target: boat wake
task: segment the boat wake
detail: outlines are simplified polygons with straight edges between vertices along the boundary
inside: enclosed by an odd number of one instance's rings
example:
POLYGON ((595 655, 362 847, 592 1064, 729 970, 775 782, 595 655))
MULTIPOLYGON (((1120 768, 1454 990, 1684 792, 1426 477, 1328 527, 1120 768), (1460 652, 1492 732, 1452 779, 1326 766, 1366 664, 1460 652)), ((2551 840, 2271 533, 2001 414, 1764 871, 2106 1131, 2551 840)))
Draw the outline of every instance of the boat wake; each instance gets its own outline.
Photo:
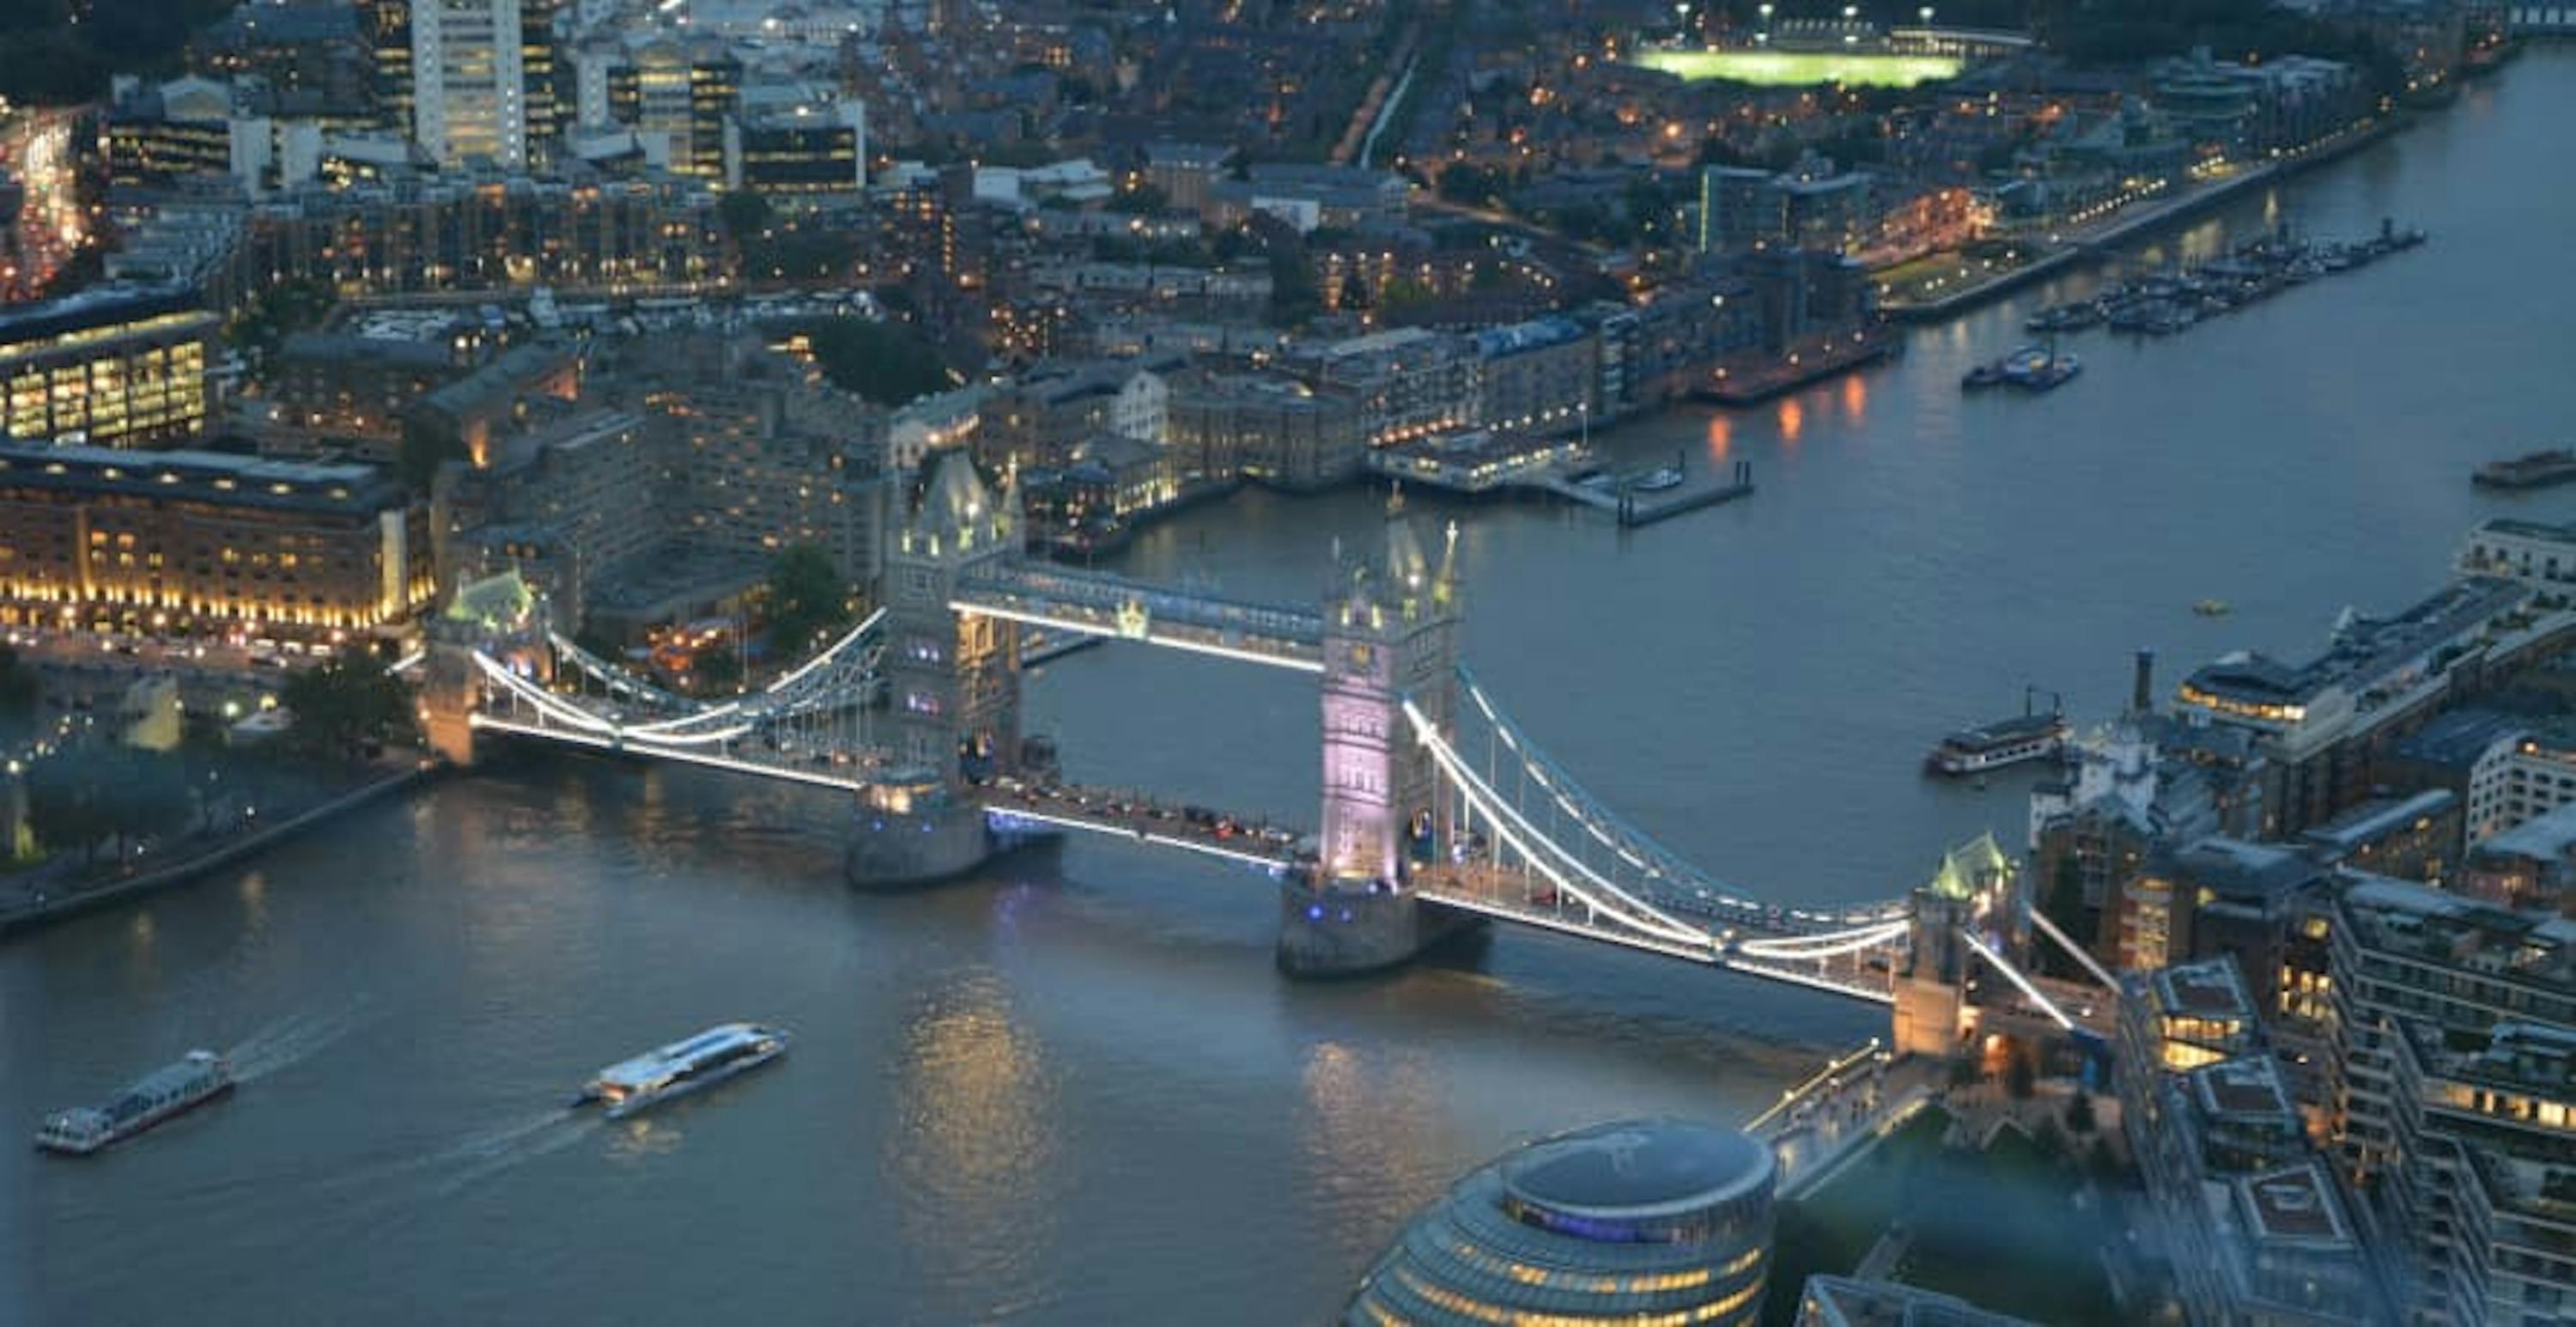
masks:
POLYGON ((366 997, 360 996, 334 1012, 289 1015, 260 1028, 227 1052, 236 1083, 252 1083, 309 1059, 379 1017, 366 997))

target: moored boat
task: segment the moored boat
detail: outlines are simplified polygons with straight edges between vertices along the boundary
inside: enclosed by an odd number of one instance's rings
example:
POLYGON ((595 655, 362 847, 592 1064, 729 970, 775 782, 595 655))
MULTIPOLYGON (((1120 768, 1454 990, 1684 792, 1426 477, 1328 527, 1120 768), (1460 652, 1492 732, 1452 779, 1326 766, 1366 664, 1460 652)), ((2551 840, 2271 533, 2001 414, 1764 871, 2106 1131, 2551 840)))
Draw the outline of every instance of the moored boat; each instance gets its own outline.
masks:
POLYGON ((36 1136, 37 1147, 71 1155, 87 1155, 143 1131, 228 1092, 234 1085, 228 1062, 215 1052, 200 1049, 139 1079, 103 1106, 74 1108, 47 1116, 36 1136))
POLYGON ((746 1023, 728 1023, 600 1070, 572 1104, 602 1103, 608 1118, 615 1119, 724 1080, 764 1064, 784 1053, 791 1039, 784 1031, 746 1023))
POLYGON ((2576 479, 2576 450, 2553 449, 2530 453, 2522 456, 2481 466, 2471 476, 2477 486, 2504 489, 2525 489, 2551 486, 2576 479))
POLYGON ((1976 774, 2027 761, 2052 757, 2060 753, 2071 730, 2062 714, 2053 712, 2027 713, 1947 735, 1926 758, 1928 772, 1953 776, 1976 774))

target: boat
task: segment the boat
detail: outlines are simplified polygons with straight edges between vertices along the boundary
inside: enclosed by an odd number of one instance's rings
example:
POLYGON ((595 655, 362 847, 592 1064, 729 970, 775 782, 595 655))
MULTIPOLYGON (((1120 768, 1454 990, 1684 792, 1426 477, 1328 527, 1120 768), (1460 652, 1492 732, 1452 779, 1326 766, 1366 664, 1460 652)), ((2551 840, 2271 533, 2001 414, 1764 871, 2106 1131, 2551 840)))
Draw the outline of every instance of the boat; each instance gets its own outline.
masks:
POLYGON ((1927 772, 1949 776, 1973 775, 2015 764, 2059 755, 2072 729, 2060 712, 2028 713, 1948 734, 1926 759, 1927 772))
POLYGON ((791 1038, 783 1031, 747 1023, 728 1023, 600 1070, 572 1104, 577 1107, 595 1102, 603 1104, 607 1118, 616 1119, 724 1080, 769 1062, 785 1052, 791 1038))
POLYGON ((228 1062, 215 1052, 198 1049, 136 1081, 103 1106, 67 1109, 47 1117, 36 1135, 36 1145, 43 1149, 73 1155, 87 1155, 141 1132, 232 1090, 234 1083, 228 1062))
POLYGON ((2192 607, 2195 614, 2207 617, 2225 616, 2232 611, 2232 607, 2227 601, 2216 599, 2204 599, 2194 603, 2192 607))
POLYGON ((2007 381, 2003 365, 1999 361, 1975 365, 1962 378, 1962 389, 1973 390, 2000 385, 2007 381))
POLYGON ((1684 481, 1684 474, 1679 468, 1667 466, 1658 468, 1633 480, 1629 486, 1634 492, 1660 492, 1678 488, 1684 481))
POLYGON ((2576 450, 2554 449, 2535 452, 2518 457, 2481 466, 2471 476, 2476 486, 2503 489, 2528 489, 2553 486, 2576 478, 2576 450))

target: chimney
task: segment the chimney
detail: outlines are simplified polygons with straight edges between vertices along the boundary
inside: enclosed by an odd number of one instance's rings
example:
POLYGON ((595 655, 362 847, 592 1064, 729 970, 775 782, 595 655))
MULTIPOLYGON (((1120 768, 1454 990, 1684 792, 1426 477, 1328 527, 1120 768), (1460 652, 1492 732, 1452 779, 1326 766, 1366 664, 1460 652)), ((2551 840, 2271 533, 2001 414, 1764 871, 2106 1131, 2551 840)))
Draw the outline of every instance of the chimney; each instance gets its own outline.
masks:
POLYGON ((2154 651, 2140 648, 2135 654, 2133 678, 2133 695, 2130 709, 2133 714, 2142 715, 2153 713, 2153 680, 2154 651))

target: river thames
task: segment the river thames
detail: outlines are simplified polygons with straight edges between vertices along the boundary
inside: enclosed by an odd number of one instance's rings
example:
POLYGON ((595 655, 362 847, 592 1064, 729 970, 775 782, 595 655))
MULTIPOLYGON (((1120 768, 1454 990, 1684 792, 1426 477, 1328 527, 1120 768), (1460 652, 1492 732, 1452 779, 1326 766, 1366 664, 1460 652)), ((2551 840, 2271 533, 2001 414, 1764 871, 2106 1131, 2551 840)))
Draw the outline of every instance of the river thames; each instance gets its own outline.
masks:
MULTIPOLYGON (((0 1323, 1315 1322, 1329 1317, 1375 1250, 1450 1179, 1518 1140, 1621 1113, 1744 1119, 1821 1057, 1883 1029, 1867 1007, 1519 931, 1379 981, 1292 986, 1271 970, 1272 886, 1248 872, 1083 843, 932 892, 868 897, 842 887, 832 801, 709 776, 535 759, 359 813, 225 877, 0 947, 0 1128, 25 1129, 197 1044, 232 1048, 247 1079, 238 1095, 87 1163, 0 1149, 0 1323), (561 1105, 593 1068, 733 1017, 783 1024, 798 1040, 781 1065, 643 1117, 609 1124, 561 1105)), ((1695 483, 1744 458, 1762 487, 1754 499, 1629 533, 1543 506, 1413 507, 1461 523, 1469 664, 1533 737, 1611 805, 1709 869, 1781 902, 1887 898, 1919 880, 1943 847, 1989 827, 2020 844, 2024 787, 1929 784, 1918 760, 1941 731, 2018 709, 2025 683, 2055 689, 2088 722, 2120 704, 2133 648, 2156 649, 2163 683, 2228 648, 2309 651, 2342 606, 2393 607, 2435 587, 2463 530, 2485 514, 2576 517, 2576 495, 2497 499, 2467 484, 2473 463, 2570 441, 2576 313, 2564 279, 2576 208, 2564 136, 2576 119, 2576 52, 2539 50, 2413 131, 2235 205, 2167 241, 2188 252, 2287 218, 2322 237, 2359 236, 2390 215, 2433 242, 2159 342, 2074 338, 2088 371, 2049 397, 1961 396, 1959 373, 2020 341, 2019 319, 2087 278, 1914 333, 1903 361, 1743 413, 1679 412, 1599 440, 1635 466, 1684 453, 1695 483)), ((1317 795, 1313 684, 1208 660, 1108 647, 1053 663, 1031 683, 1032 728, 1058 736, 1069 776, 1311 822, 1317 795)), ((1124 570, 1262 597, 1312 597, 1334 549, 1377 537, 1383 499, 1358 492, 1313 500, 1250 494, 1160 528, 1119 561, 1124 570)))

